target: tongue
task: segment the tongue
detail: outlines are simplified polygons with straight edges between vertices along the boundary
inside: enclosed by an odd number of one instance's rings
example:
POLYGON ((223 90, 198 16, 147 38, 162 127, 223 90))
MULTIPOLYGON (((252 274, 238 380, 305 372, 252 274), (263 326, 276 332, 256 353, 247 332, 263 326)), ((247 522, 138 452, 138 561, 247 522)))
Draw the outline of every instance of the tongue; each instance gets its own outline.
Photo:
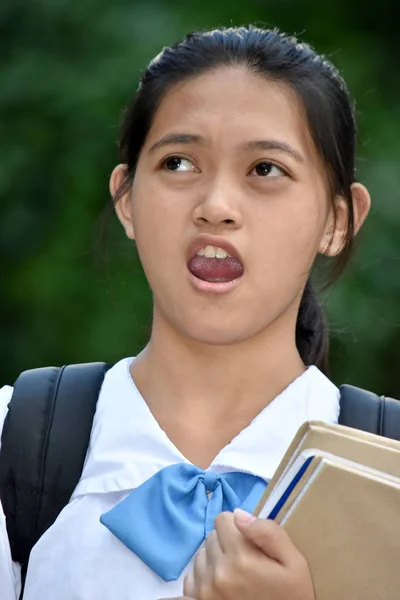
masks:
POLYGON ((188 267, 192 274, 202 280, 214 283, 228 282, 240 277, 243 273, 243 267, 240 262, 233 258, 229 257, 223 259, 215 258, 209 258, 196 255, 189 263, 188 267))

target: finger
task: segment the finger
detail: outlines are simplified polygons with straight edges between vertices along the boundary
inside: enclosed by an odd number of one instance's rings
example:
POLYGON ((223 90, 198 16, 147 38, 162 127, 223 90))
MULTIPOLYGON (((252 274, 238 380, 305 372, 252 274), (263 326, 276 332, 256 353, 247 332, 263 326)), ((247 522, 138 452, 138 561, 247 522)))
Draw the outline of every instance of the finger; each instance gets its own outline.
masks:
POLYGON ((202 548, 196 555, 194 562, 193 571, 194 580, 195 586, 194 595, 196 595, 201 584, 206 581, 208 575, 207 572, 207 553, 206 548, 202 548))
POLYGON ((216 518, 214 523, 216 535, 220 546, 224 554, 231 554, 236 552, 239 544, 244 541, 243 535, 241 533, 235 523, 233 514, 228 512, 223 512, 216 518))
POLYGON ((185 599, 187 597, 194 598, 195 596, 195 583, 194 574, 192 570, 184 579, 183 591, 185 599))
POLYGON ((222 558, 224 554, 222 549, 217 535, 214 530, 206 539, 205 544, 205 548, 207 552, 207 563, 212 565, 214 567, 222 558))
POLYGON ((298 550, 284 529, 273 521, 266 519, 258 519, 244 511, 236 510, 234 514, 234 521, 237 528, 245 537, 259 548, 268 556, 285 566, 289 566, 300 554, 298 550))

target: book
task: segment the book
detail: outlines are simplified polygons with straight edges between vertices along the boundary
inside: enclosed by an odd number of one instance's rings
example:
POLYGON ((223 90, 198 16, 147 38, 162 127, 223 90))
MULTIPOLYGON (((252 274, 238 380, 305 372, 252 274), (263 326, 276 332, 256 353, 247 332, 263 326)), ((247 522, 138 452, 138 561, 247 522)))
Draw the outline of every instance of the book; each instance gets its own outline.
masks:
POLYGON ((302 425, 255 511, 260 518, 272 518, 284 528, 308 562, 313 579, 317 600, 394 600, 400 597, 400 443, 338 425, 311 422, 302 425))
POLYGON ((302 424, 284 456, 259 503, 254 512, 257 517, 262 507, 279 482, 282 476, 293 463, 301 452, 307 449, 317 448, 337 456, 378 469, 392 475, 400 477, 400 442, 344 426, 313 421, 302 424))

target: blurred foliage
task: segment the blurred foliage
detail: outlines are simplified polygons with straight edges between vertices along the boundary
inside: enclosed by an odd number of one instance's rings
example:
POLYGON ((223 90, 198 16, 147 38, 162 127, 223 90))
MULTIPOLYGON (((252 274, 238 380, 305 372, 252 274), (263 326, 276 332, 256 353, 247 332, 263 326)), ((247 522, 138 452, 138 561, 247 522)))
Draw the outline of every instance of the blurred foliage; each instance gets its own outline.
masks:
POLYGON ((21 370, 42 365, 97 360, 113 361, 134 353, 145 343, 149 332, 151 297, 133 249, 126 244, 111 212, 102 214, 109 203, 108 178, 117 157, 115 144, 121 111, 135 90, 140 72, 161 47, 182 37, 188 30, 234 24, 261 23, 298 34, 330 57, 342 71, 357 101, 360 127, 359 176, 371 189, 374 207, 359 242, 359 249, 348 272, 326 298, 332 329, 332 371, 336 382, 349 382, 400 398, 398 367, 400 348, 400 212, 399 208, 400 118, 398 63, 400 49, 394 0, 368 9, 363 1, 328 0, 318 3, 312 0, 233 1, 176 3, 129 0, 7 0, 0 4, 0 135, 2 151, 0 165, 0 275, 1 331, 0 381, 11 383, 21 370), (110 248, 104 255, 103 244, 97 244, 106 225, 110 248))

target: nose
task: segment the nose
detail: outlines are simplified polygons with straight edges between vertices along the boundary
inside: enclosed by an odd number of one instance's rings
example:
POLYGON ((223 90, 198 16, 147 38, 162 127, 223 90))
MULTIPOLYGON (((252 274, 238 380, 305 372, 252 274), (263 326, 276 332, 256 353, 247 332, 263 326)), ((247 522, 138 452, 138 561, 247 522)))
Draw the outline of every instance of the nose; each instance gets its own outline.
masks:
POLYGON ((231 229, 236 229, 242 227, 243 219, 238 196, 238 191, 226 182, 220 181, 219 183, 215 182, 213 186, 204 193, 195 207, 193 214, 193 219, 196 225, 207 225, 211 226, 215 229, 221 229, 221 227, 227 227, 231 229))

